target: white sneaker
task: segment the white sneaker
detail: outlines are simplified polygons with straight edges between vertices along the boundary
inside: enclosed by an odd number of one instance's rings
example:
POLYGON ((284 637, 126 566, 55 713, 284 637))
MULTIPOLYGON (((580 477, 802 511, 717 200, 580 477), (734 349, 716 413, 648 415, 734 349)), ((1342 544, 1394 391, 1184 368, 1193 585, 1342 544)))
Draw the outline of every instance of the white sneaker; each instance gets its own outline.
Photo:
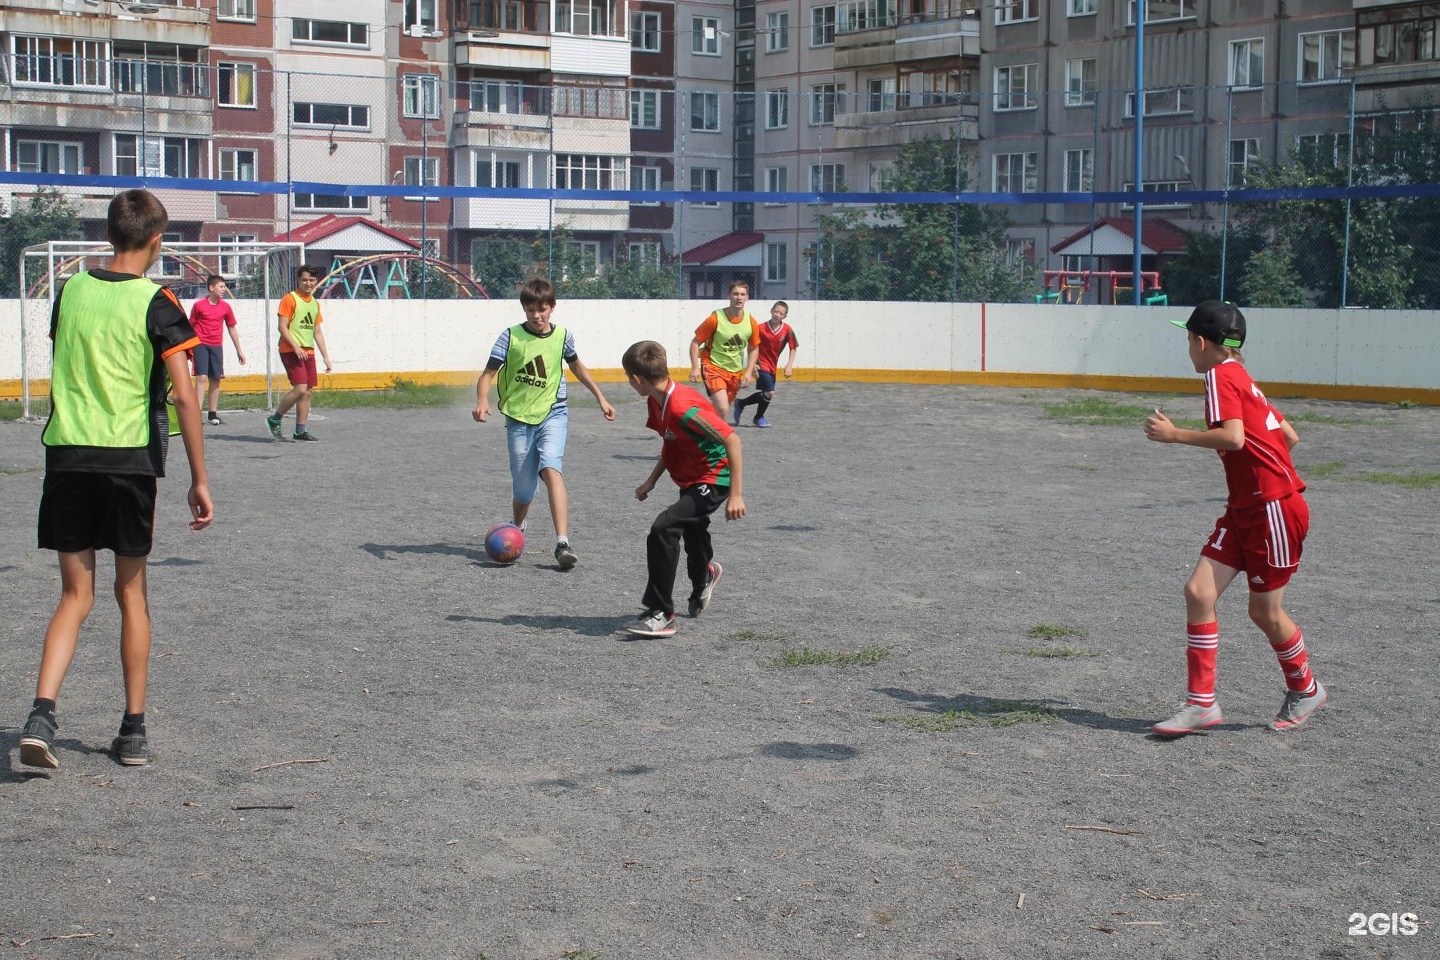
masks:
POLYGON ((1292 729, 1302 724, 1328 700, 1327 692, 1317 679, 1315 692, 1309 696, 1293 691, 1287 693, 1277 716, 1270 726, 1272 730, 1281 731, 1292 729))
POLYGON ((1224 721, 1218 703, 1207 707, 1188 703, 1181 707, 1177 714, 1168 720, 1156 724, 1151 728, 1154 734, 1167 737, 1177 737, 1220 724, 1224 721))

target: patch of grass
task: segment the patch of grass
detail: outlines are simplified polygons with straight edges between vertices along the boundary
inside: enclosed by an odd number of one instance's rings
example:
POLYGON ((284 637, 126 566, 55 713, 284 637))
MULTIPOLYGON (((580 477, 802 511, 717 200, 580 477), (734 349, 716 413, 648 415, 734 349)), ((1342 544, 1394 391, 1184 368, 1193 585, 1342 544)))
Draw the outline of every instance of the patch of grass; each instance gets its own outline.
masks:
POLYGON ((1394 406, 1401 409, 1412 409, 1418 406, 1418 405, 1415 401, 1406 399, 1396 402, 1394 406))
POLYGON ((1100 656, 1098 652, 1071 646, 1063 646, 1051 648, 1041 647, 1017 648, 1008 648, 1003 652, 1038 658, 1071 658, 1100 656))
POLYGON ((922 733, 945 733, 976 726, 989 726, 1000 728, 1028 722, 1048 723, 1056 718, 1053 710, 1041 704, 1020 701, 994 700, 972 710, 951 709, 940 713, 905 716, 879 716, 872 718, 878 723, 894 723, 922 733))
MULTIPOLYGON (((17 420, 23 415, 24 406, 21 401, 13 400, 0 400, 0 420, 7 421, 17 420)), ((34 397, 31 402, 31 414, 42 419, 49 416, 50 408, 48 397, 34 397)))
POLYGON ((601 960, 601 955, 597 952, 585 950, 568 950, 561 955, 566 960, 601 960))
POLYGON ((1304 411, 1285 415, 1292 423, 1306 423, 1330 425, 1343 427, 1356 426, 1388 425, 1388 421, 1367 418, 1353 417, 1339 417, 1328 414, 1308 413, 1304 411))
POLYGON ((1308 478, 1324 478, 1337 476, 1346 467, 1346 463, 1341 461, 1307 465, 1304 469, 1304 476, 1308 478))
POLYGON ((828 666, 841 667, 874 665, 889 657, 891 653, 890 648, 876 645, 853 652, 836 651, 803 647, 796 649, 785 649, 778 655, 767 661, 767 665, 778 668, 785 668, 803 666, 828 666))
MULTIPOLYGON (((1153 411, 1154 407, 1123 403, 1106 397, 1079 397, 1069 399, 1061 403, 1044 405, 1045 418, 1072 425, 1143 427, 1144 421, 1153 411)), ((1177 425, 1190 429, 1200 429, 1204 426, 1200 421, 1171 417, 1177 425)))
POLYGON ((1029 629, 1027 636, 1031 639, 1053 640, 1069 636, 1084 636, 1084 632, 1080 629, 1067 626, 1047 623, 1039 623, 1029 629))
POLYGON ((12 476, 40 472, 44 469, 43 465, 35 465, 37 466, 18 468, 0 468, 0 476, 12 476))
POLYGON ((784 635, 769 631, 758 631, 745 629, 733 632, 722 637, 722 641, 737 642, 768 643, 780 643, 789 639, 784 635))
POLYGON ((1405 474, 1385 472, 1366 473, 1361 475, 1361 479, 1372 482, 1399 486, 1412 489, 1435 489, 1440 488, 1440 473, 1423 473, 1415 471, 1405 474))
POLYGON ((342 390, 316 391, 313 402, 315 407, 342 408, 370 407, 405 408, 459 405, 473 401, 474 390, 473 386, 439 384, 419 384, 404 378, 395 378, 384 391, 348 391, 342 390))

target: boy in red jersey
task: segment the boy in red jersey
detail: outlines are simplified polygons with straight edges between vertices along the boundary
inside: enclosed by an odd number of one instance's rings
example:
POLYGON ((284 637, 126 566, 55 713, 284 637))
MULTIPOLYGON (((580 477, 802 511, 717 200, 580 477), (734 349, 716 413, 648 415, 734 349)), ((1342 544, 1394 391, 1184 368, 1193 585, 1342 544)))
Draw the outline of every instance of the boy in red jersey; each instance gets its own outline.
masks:
POLYGON ((798 342, 792 328, 785 322, 788 315, 788 304, 784 301, 777 301, 771 308, 769 321, 758 328, 760 338, 758 368, 756 378, 757 393, 735 403, 733 421, 738 427, 745 406, 757 404, 754 426, 764 428, 770 426, 765 414, 774 396, 776 381, 775 377, 780 354, 788 347, 791 352, 783 373, 787 379, 792 376, 798 342))
POLYGON ((697 616, 706 609, 724 570, 714 559, 708 517, 724 503, 727 521, 740 519, 747 513, 742 494, 741 440, 697 390, 670 380, 664 346, 652 340, 634 343, 624 354, 621 364, 634 391, 647 398, 647 425, 663 438, 660 458, 634 495, 643 502, 666 470, 680 488, 680 499, 655 519, 647 539, 648 584, 641 601, 646 608, 640 619, 625 627, 630 634, 648 637, 671 637, 676 631, 672 595, 682 538, 693 588, 689 601, 689 615, 697 616))
POLYGON ((1198 305, 1186 322, 1171 321, 1188 330, 1189 354, 1196 371, 1204 374, 1207 430, 1182 430, 1157 409, 1145 422, 1146 437, 1157 442, 1186 444, 1216 450, 1222 459, 1228 487, 1227 509, 1201 551, 1201 557, 1186 586, 1188 689, 1187 702, 1175 716, 1152 727, 1155 734, 1173 738, 1224 722, 1214 691, 1218 628, 1215 605, 1235 576, 1245 572, 1250 586, 1249 615, 1270 641, 1283 672, 1288 691, 1271 729, 1289 730, 1305 722, 1326 702, 1327 692, 1310 671, 1304 636, 1282 606, 1285 588, 1298 567, 1310 518, 1304 488, 1289 455, 1299 436, 1267 400, 1244 367, 1239 351, 1246 337, 1245 317, 1233 305, 1212 300, 1198 305))
POLYGON ((197 396, 203 403, 208 395, 207 422, 211 425, 219 425, 223 423, 218 414, 218 402, 220 391, 220 381, 224 378, 222 331, 228 330, 241 365, 246 364, 245 355, 236 331, 237 320, 231 307, 224 299, 229 292, 225 278, 211 274, 207 279, 207 297, 196 300, 191 309, 190 322, 201 343, 193 351, 193 368, 196 381, 197 396))

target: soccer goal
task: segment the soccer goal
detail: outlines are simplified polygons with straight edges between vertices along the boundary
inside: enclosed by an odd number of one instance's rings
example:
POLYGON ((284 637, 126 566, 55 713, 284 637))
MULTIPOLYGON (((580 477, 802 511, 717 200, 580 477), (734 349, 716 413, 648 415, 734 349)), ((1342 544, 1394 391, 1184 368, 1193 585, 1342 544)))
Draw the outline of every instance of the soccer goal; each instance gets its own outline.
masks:
MULTIPOLYGON (((238 333, 252 364, 242 372, 259 372, 262 362, 268 405, 273 405, 277 359, 274 347, 278 334, 272 321, 279 299, 293 287, 294 271, 305 261, 303 243, 226 242, 195 242, 165 243, 159 259, 146 276, 170 288, 187 311, 194 300, 206 296, 206 278, 212 274, 225 277, 230 288, 238 333)), ((18 346, 22 399, 22 420, 36 421, 36 401, 47 401, 51 371, 50 320, 56 293, 65 280, 81 271, 101 267, 112 252, 110 245, 88 241, 50 241, 23 249, 20 265, 20 333, 18 346)), ((228 366, 227 373, 241 372, 243 368, 228 366)))

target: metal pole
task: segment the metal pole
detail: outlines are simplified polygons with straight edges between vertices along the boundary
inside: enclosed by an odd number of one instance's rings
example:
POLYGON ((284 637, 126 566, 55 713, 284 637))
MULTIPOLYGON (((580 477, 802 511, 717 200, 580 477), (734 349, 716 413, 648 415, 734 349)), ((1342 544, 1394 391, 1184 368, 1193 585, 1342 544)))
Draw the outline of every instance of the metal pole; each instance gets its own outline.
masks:
POLYGON ((30 379, 27 362, 25 308, 29 298, 26 296, 25 275, 26 252, 22 251, 19 266, 20 320, 20 361, 22 378, 22 421, 32 420, 31 407, 30 379))
POLYGON ((1230 180, 1230 160, 1229 153, 1233 131, 1233 89, 1227 86, 1227 119, 1224 166, 1225 172, 1225 197, 1222 209, 1222 241, 1218 296, 1223 302, 1226 298, 1226 285, 1228 250, 1228 220, 1230 180))
MULTIPOLYGON (((1345 223, 1342 268, 1341 308, 1348 306, 1348 267, 1351 226, 1352 200, 1347 194, 1345 205, 1345 223)), ((1347 189, 1353 186, 1353 171, 1355 124, 1356 90, 1355 82, 1352 78, 1350 93, 1350 103, 1348 123, 1347 162, 1347 189)))
MULTIPOLYGON (((959 301, 959 262, 961 207, 958 197, 953 209, 952 261, 952 276, 951 303, 959 301)), ((955 137, 955 152, 956 170, 952 185, 957 194, 960 190, 961 137, 961 128, 963 109, 963 104, 957 104, 957 111, 955 137)))
MULTIPOLYGON (((428 178, 428 119, 422 119, 422 160, 419 178, 421 185, 421 225, 422 229, 421 262, 421 284, 422 300, 428 300, 428 178)), ((422 105, 422 114, 425 112, 422 105)))
POLYGON ((1137 194, 1134 206, 1134 238, 1132 258, 1132 282, 1135 306, 1142 304, 1142 274, 1143 178, 1144 86, 1144 51, 1145 21, 1148 10, 1148 0, 1134 0, 1136 6, 1135 79, 1135 130, 1134 153, 1135 187, 1137 194))

